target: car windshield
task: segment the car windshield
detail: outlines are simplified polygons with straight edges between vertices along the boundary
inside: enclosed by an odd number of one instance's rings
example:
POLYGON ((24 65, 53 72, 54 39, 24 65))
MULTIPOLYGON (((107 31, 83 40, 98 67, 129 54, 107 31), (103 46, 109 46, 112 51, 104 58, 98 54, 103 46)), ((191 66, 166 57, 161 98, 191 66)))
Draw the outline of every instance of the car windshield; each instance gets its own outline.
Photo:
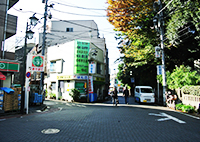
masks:
POLYGON ((141 93, 153 93, 153 90, 150 88, 141 88, 141 93))

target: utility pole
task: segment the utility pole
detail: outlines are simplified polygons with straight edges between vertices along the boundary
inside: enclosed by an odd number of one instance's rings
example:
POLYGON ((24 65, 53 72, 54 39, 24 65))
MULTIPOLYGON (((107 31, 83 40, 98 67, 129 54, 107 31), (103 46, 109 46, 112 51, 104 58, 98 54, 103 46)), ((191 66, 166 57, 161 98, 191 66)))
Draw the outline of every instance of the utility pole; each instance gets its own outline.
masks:
MULTIPOLYGON (((45 7, 44 18, 43 33, 43 37, 42 50, 42 55, 44 56, 45 55, 45 51, 46 41, 45 42, 46 38, 46 26, 47 14, 48 16, 47 12, 48 4, 47 6, 48 0, 42 0, 42 3, 45 3, 45 7)), ((43 93, 42 90, 43 92, 44 78, 44 72, 45 71, 41 72, 40 83, 40 87, 41 95, 43 93)), ((46 62, 44 61, 43 61, 44 63, 46 62)))
MULTIPOLYGON (((159 30, 161 43, 160 42, 162 54, 162 71, 163 87, 163 104, 165 107, 166 101, 165 95, 166 89, 166 79, 165 64, 165 59, 164 44, 164 24, 163 15, 163 11, 164 9, 162 8, 162 4, 161 0, 157 1, 159 2, 155 2, 158 4, 159 8, 159 12, 156 14, 159 15, 155 17, 153 21, 155 25, 155 28, 159 30), (158 19, 158 23, 157 23, 157 19, 158 19), (157 25, 155 24, 159 24, 157 25)), ((158 46, 157 48, 159 48, 158 46)))
MULTIPOLYGON (((164 107, 166 103, 165 104, 166 100, 165 96, 166 88, 166 79, 165 64, 165 60, 164 45, 164 26, 163 28, 164 24, 163 17, 163 13, 162 11, 159 15, 160 27, 160 36, 161 42, 162 56, 162 71, 163 85, 163 103, 164 107)), ((160 3, 160 11, 162 8, 162 4, 161 0, 159 1, 160 3)))
POLYGON ((163 86, 163 104, 165 107, 166 102, 165 104, 166 100, 165 96, 166 88, 166 79, 165 64, 165 60, 164 45, 164 29, 163 25, 164 27, 163 15, 163 11, 160 10, 162 10, 162 4, 161 0, 159 0, 159 11, 162 11, 160 12, 158 18, 159 16, 158 21, 158 27, 160 27, 160 38, 161 42, 162 58, 162 70, 163 86))
POLYGON ((21 106, 20 110, 21 114, 24 114, 25 98, 25 79, 26 65, 26 59, 27 45, 27 37, 28 25, 28 21, 26 27, 26 28, 25 43, 23 49, 24 47, 23 52, 24 52, 23 61, 23 67, 22 76, 21 91, 21 106))

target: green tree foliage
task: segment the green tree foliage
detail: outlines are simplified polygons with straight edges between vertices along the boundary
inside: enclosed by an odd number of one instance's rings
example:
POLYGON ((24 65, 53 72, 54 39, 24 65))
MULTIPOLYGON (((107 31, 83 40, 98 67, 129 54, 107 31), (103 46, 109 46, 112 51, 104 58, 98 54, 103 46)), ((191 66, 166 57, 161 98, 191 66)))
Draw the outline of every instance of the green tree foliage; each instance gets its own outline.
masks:
POLYGON ((115 0, 117 1, 108 0, 107 16, 109 16, 108 20, 111 24, 115 26, 115 31, 118 31, 116 35, 116 40, 117 38, 120 42, 119 43, 119 47, 121 51, 121 53, 125 55, 123 59, 128 58, 125 63, 128 66, 140 66, 149 63, 154 63, 154 45, 158 45, 157 44, 155 39, 156 33, 154 30, 150 30, 153 25, 153 21, 151 20, 153 17, 152 10, 153 12, 153 1, 151 0, 115 0))
MULTIPOLYGON (((161 59, 155 59, 154 54, 154 47, 160 43, 159 35, 153 27, 153 19, 157 14, 157 12, 153 11, 153 3, 157 0, 108 0, 108 5, 107 12, 108 20, 111 24, 115 26, 116 35, 116 39, 119 40, 119 48, 124 57, 121 59, 129 70, 131 69, 135 71, 136 82, 139 80, 140 83, 145 83, 148 79, 152 79, 152 81, 156 77, 155 70, 157 64, 161 64, 161 59), (140 79, 137 80, 138 75, 140 75, 140 79), (152 73, 149 75, 150 71, 152 73)), ((166 70, 168 70, 167 74, 171 73, 175 67, 175 65, 179 66, 182 65, 189 66, 193 68, 194 64, 194 60, 198 59, 200 54, 199 45, 200 41, 199 39, 200 23, 199 25, 200 17, 200 5, 199 0, 174 0, 171 2, 171 0, 162 1, 165 8, 163 11, 164 15, 163 19, 165 24, 164 26, 165 38, 164 42, 165 44, 165 52, 166 70), (167 6, 166 6, 170 1, 171 3, 167 6)), ((127 82, 127 77, 120 73, 121 79, 127 82)))
MULTIPOLYGON (((196 71, 191 71, 191 67, 186 67, 182 65, 180 67, 176 67, 171 74, 168 70, 166 73, 167 80, 167 84, 169 89, 175 89, 179 87, 182 88, 183 86, 190 85, 196 85, 200 84, 200 75, 196 73, 198 72, 196 71)), ((157 75, 159 76, 156 78, 158 78, 161 83, 162 81, 162 77, 161 75, 157 75)))
POLYGON ((135 81, 135 85, 146 85, 154 87, 156 87, 156 69, 154 65, 147 65, 135 67, 126 66, 123 62, 121 65, 120 63, 118 67, 119 73, 118 71, 117 77, 121 82, 123 84, 127 84, 125 85, 132 86, 133 84, 131 82, 131 78, 134 77, 135 81), (130 75, 130 71, 132 71, 132 75, 130 75))
MULTIPOLYGON (((165 42, 167 48, 166 49, 166 58, 167 66, 169 70, 174 68, 173 64, 179 65, 178 66, 182 65, 189 66, 193 67, 194 63, 193 65, 194 60, 199 59, 200 50, 199 49, 200 39, 199 41, 200 35, 200 27, 199 23, 200 19, 200 4, 199 0, 173 0, 167 7, 164 11, 165 11, 165 15, 164 18, 166 25, 165 35, 167 40, 165 42)), ((170 0, 165 0, 165 4, 169 3, 170 0)))

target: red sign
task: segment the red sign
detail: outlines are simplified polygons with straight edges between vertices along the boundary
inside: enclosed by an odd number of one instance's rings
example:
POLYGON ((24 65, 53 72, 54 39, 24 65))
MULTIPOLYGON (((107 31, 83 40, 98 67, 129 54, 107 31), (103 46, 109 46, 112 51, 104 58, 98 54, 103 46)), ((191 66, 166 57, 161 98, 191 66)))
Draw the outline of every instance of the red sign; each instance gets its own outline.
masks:
POLYGON ((26 75, 27 78, 31 77, 31 73, 29 72, 27 72, 26 75))
POLYGON ((89 93, 93 93, 93 77, 91 76, 89 76, 89 93))

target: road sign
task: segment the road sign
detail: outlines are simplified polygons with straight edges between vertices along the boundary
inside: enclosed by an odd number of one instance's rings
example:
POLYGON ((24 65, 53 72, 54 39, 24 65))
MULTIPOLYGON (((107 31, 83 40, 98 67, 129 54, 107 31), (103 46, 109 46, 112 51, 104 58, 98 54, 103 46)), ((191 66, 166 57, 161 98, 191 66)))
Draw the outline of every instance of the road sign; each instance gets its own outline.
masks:
POLYGON ((135 80, 133 76, 131 79, 131 83, 135 83, 135 80))
POLYGON ((155 49, 155 56, 156 58, 160 58, 160 47, 156 46, 155 49))
POLYGON ((157 75, 162 75, 162 65, 157 65, 157 75))
POLYGON ((31 73, 29 72, 28 73, 27 71, 26 76, 28 79, 31 75, 31 73))

